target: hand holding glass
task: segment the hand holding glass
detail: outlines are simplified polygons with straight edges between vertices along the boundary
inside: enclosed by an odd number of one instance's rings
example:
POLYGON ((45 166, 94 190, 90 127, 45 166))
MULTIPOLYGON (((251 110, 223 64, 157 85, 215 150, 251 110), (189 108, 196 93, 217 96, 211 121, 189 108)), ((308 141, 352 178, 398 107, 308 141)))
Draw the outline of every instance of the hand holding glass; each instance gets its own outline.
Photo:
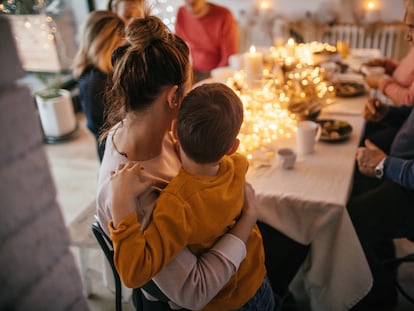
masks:
POLYGON ((382 67, 376 66, 371 67, 367 66, 363 66, 361 69, 362 73, 365 74, 365 81, 368 85, 370 88, 377 89, 381 80, 384 76, 386 70, 382 67))

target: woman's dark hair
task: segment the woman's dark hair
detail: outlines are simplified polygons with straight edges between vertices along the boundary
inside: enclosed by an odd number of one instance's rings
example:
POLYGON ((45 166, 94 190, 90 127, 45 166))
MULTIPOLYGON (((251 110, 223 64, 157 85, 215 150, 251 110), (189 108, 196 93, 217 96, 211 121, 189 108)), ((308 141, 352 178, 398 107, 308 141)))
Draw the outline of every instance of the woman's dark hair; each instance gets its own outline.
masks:
POLYGON ((166 87, 176 85, 178 86, 177 95, 179 103, 191 83, 190 73, 189 48, 181 38, 172 33, 169 29, 158 17, 148 16, 143 18, 131 20, 126 29, 126 38, 127 44, 117 49, 112 56, 112 61, 114 69, 113 78, 113 85, 108 95, 107 120, 104 133, 104 137, 112 126, 123 120, 127 112, 142 111, 149 107, 166 87))

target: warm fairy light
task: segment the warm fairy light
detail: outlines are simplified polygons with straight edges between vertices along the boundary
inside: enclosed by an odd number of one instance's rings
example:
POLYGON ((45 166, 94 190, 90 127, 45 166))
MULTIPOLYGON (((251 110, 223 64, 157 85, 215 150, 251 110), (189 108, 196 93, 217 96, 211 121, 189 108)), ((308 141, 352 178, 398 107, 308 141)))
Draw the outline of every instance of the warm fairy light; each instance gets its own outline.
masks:
MULTIPOLYGON (((322 78, 322 73, 319 67, 313 65, 308 58, 304 63, 296 63, 291 70, 286 71, 281 78, 275 74, 275 67, 286 64, 286 55, 280 50, 270 49, 269 54, 275 56, 273 68, 263 70, 263 77, 260 88, 251 88, 247 82, 248 78, 245 71, 238 71, 227 80, 227 84, 237 92, 244 104, 244 121, 239 135, 240 143, 239 151, 247 156, 253 165, 266 163, 275 156, 275 151, 281 142, 294 136, 296 131, 296 124, 298 117, 293 113, 290 105, 297 105, 301 111, 308 109, 317 109, 334 95, 334 87, 322 78)), ((302 46, 302 53, 309 55, 324 48, 329 50, 333 47, 322 44, 302 46)), ((255 46, 250 47, 250 53, 255 53, 255 46)), ((297 61, 301 61, 299 55, 297 61)))
POLYGON ((375 8, 375 3, 373 1, 369 1, 367 5, 368 10, 374 10, 375 8))
POLYGON ((272 4, 270 0, 260 0, 258 5, 259 9, 264 11, 268 11, 272 8, 272 4))
POLYGON ((281 104, 274 98, 268 100, 258 101, 255 94, 246 93, 240 95, 245 109, 244 121, 239 135, 240 143, 239 151, 247 156, 251 160, 263 159, 267 157, 273 157, 274 153, 277 148, 277 141, 283 139, 292 137, 295 131, 296 125, 296 121, 287 110, 283 108, 281 104))
POLYGON ((59 36, 58 30, 52 17, 42 14, 36 15, 19 15, 13 16, 12 21, 13 32, 21 57, 23 67, 29 71, 42 72, 54 72, 62 69, 62 63, 67 63, 70 61, 67 57, 65 47, 59 36))

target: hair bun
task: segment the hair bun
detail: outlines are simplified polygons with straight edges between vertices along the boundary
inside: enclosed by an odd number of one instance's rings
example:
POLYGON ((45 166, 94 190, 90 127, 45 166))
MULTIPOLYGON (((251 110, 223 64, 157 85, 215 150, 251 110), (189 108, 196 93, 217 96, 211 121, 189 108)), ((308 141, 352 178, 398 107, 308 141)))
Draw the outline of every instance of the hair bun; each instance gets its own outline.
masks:
POLYGON ((147 17, 135 19, 130 22, 127 27, 126 32, 126 38, 129 43, 133 49, 145 49, 150 46, 152 42, 159 40, 164 40, 171 36, 171 33, 164 23, 158 17, 154 16, 147 16, 147 17))

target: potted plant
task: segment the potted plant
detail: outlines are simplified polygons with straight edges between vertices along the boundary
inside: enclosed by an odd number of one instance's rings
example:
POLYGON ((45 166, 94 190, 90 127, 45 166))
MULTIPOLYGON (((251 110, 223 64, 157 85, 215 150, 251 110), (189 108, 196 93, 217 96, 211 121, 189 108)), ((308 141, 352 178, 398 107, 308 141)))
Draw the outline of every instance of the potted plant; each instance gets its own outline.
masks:
POLYGON ((39 80, 43 82, 45 88, 35 94, 36 102, 45 139, 48 142, 53 142, 65 140, 74 137, 74 135, 77 131, 77 121, 74 110, 70 91, 61 88, 61 74, 55 74, 54 78, 50 79, 50 76, 44 73, 39 73, 38 76, 39 80))

